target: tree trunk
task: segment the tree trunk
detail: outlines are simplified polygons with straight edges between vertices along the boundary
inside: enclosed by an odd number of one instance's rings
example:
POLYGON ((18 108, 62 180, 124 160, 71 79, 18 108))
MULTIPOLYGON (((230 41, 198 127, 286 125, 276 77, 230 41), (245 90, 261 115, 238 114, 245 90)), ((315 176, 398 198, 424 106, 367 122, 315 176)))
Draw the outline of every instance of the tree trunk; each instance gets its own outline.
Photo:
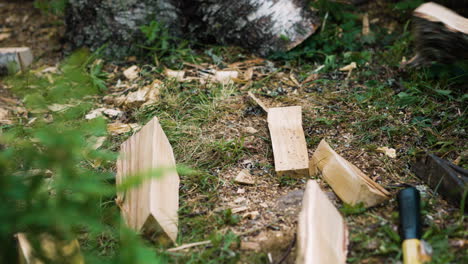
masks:
POLYGON ((311 12, 304 0, 239 0, 235 1, 223 0, 104 0, 100 1, 86 0, 70 0, 66 18, 67 26, 67 36, 73 47, 87 46, 96 49, 107 43, 106 51, 115 56, 122 56, 132 52, 133 44, 145 41, 139 27, 146 25, 155 20, 164 24, 173 36, 193 39, 206 43, 216 43, 228 45, 238 45, 263 56, 279 51, 285 51, 295 47, 316 31, 320 23, 318 17, 311 12))

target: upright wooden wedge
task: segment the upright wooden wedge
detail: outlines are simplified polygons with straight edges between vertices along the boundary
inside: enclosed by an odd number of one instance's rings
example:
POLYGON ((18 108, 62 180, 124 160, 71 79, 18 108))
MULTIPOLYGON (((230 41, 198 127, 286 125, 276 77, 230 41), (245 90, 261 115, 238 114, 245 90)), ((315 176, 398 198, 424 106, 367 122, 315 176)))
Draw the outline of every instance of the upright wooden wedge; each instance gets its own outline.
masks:
POLYGON ((332 188, 337 195, 346 203, 352 205, 363 203, 367 208, 378 204, 388 199, 389 193, 381 186, 367 176, 355 166, 336 153, 325 140, 322 140, 316 150, 310 162, 310 174, 315 175, 321 172, 324 179, 332 188))
POLYGON ((144 176, 143 182, 137 187, 118 194, 118 202, 120 202, 123 216, 128 226, 161 243, 167 245, 176 240, 178 225, 179 177, 175 169, 176 166, 172 148, 156 117, 155 117, 137 133, 131 137, 121 145, 121 149, 120 156, 117 163, 117 184, 121 184, 131 177, 140 177, 144 176))
POLYGON ((346 263, 347 248, 348 242, 348 233, 345 221, 338 211, 335 207, 321 190, 318 184, 314 180, 309 180, 307 184, 302 203, 302 209, 299 215, 297 236, 298 250, 296 264, 342 264, 346 263))
POLYGON ((308 176, 309 172, 308 155, 306 142, 304 132, 302 126, 302 112, 300 106, 293 106, 289 107, 268 108, 268 124, 271 137, 276 173, 280 176, 308 176))
POLYGON ((20 264, 43 264, 44 262, 38 256, 38 254, 55 263, 72 264, 84 264, 84 259, 81 254, 79 245, 76 239, 69 241, 58 241, 52 238, 52 236, 45 234, 40 235, 39 239, 40 247, 39 249, 33 247, 27 235, 23 233, 18 233, 16 236, 18 241, 19 261, 20 264))

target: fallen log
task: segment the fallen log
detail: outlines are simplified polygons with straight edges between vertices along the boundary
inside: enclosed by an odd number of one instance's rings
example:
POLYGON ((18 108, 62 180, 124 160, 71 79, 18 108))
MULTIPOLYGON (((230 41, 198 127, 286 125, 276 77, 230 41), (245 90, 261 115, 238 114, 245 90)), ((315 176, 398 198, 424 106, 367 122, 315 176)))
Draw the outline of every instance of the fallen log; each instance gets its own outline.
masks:
POLYGON ((141 233, 146 237, 165 245, 175 243, 178 227, 179 177, 175 169, 175 161, 172 148, 156 117, 155 117, 138 132, 122 144, 119 158, 117 162, 117 184, 121 186, 135 177, 140 177, 141 183, 136 187, 118 193, 117 202, 122 210, 122 214, 127 226, 141 233))
POLYGON ((430 2, 420 5, 413 13, 414 36, 417 54, 409 63, 412 66, 417 66, 427 64, 433 61, 445 63, 450 63, 459 60, 468 59, 468 19, 441 5, 430 2))
POLYGON ((372 207, 388 199, 390 194, 384 188, 364 174, 362 171, 339 155, 331 148, 325 140, 322 140, 314 153, 312 158, 310 161, 310 175, 317 175, 319 172, 334 191, 344 202, 353 206, 361 203, 366 207, 372 207))
POLYGON ((107 50, 114 55, 123 56, 129 53, 135 45, 145 42, 140 27, 148 24, 156 19, 172 37, 181 37, 193 39, 205 43, 216 43, 228 45, 238 45, 263 56, 279 51, 286 51, 296 46, 313 34, 320 24, 319 17, 310 10, 305 0, 240 0, 236 1, 222 0, 149 0, 100 1, 84 0, 70 0, 66 14, 67 38, 74 47, 88 46, 95 50, 107 43, 107 50))
POLYGON ((297 242, 297 252, 296 264, 342 264, 346 263, 347 248, 348 242, 348 232, 346 224, 343 218, 335 207, 323 192, 315 181, 308 180, 302 203, 302 209, 299 215, 298 223, 297 242))

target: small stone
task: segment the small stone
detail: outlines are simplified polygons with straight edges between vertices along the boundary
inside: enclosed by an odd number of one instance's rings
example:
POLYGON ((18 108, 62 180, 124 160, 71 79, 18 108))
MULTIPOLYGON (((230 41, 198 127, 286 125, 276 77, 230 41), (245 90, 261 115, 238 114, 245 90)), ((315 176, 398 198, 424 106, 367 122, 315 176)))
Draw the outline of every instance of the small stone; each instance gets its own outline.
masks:
POLYGON ((252 176, 248 170, 244 169, 245 170, 240 171, 238 175, 236 176, 235 181, 237 183, 251 185, 255 184, 255 182, 252 176))
POLYGON ((241 188, 240 187, 237 191, 238 194, 244 194, 245 193, 245 189, 241 188))

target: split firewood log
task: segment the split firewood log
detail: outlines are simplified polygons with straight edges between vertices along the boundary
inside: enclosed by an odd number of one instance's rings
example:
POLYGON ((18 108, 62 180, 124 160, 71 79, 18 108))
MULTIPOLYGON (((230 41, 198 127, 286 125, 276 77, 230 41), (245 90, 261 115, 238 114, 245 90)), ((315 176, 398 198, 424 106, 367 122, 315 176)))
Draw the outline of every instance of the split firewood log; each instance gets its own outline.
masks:
MULTIPOLYGON (((429 2, 418 7, 413 13, 414 34, 417 54, 409 63, 412 66, 417 66, 427 64, 433 61, 444 63, 450 63, 459 60, 468 59, 468 19, 458 14, 450 9, 435 3, 429 2)), ((468 1, 459 1, 463 3, 468 1)))

